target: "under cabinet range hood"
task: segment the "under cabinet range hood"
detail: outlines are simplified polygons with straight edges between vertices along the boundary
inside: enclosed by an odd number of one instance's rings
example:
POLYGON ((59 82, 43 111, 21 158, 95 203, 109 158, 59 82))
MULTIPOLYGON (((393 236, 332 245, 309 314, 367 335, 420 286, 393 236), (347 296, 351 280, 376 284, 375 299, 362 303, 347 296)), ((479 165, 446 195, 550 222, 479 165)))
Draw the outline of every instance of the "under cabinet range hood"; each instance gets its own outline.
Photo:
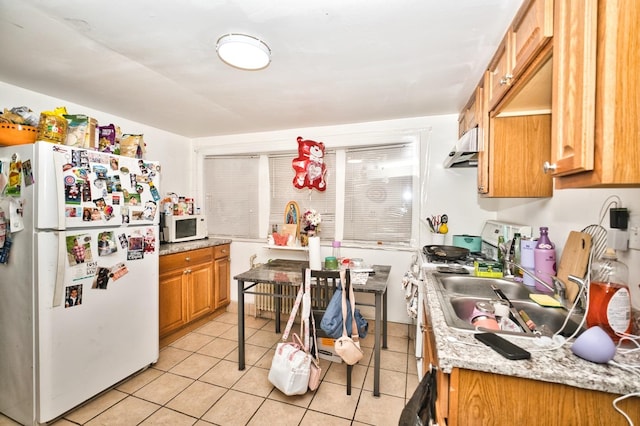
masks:
POLYGON ((454 146, 452 150, 448 155, 444 162, 444 168, 457 167, 477 167, 478 149, 478 128, 474 127, 463 134, 454 146))

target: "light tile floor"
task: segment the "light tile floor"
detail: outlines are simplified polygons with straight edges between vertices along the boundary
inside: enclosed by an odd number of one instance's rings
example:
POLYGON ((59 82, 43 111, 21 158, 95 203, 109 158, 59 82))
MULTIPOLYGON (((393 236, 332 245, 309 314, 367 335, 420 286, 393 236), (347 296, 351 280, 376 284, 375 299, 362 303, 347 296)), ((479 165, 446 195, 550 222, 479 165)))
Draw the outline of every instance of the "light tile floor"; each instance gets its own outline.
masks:
MULTIPOLYGON (((409 338, 409 325, 394 323, 388 323, 388 349, 381 351, 380 397, 373 397, 373 332, 375 325, 371 320, 369 334, 361 343, 366 355, 353 369, 351 397, 346 395, 346 365, 321 359, 323 379, 318 389, 301 396, 289 397, 274 388, 268 380, 268 374, 274 349, 281 335, 274 334, 274 320, 246 317, 246 367, 244 371, 238 371, 237 313, 227 312, 161 350, 158 363, 107 391, 55 422, 54 426, 81 425, 262 425, 277 426, 300 425, 397 425, 402 410, 418 384, 413 340, 409 338)), ((0 425, 16 425, 12 421, 0 415, 0 425)))

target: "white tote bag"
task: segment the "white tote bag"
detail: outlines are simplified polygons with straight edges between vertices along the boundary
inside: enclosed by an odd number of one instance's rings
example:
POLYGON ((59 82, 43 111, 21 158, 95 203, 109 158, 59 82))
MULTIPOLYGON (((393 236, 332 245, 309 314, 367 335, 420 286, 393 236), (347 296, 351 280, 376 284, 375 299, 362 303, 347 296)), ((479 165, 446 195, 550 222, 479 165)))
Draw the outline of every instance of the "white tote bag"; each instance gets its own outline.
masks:
POLYGON ((268 377, 269 381, 283 393, 286 395, 301 395, 306 393, 308 389, 311 364, 312 356, 306 352, 300 338, 294 333, 292 342, 284 342, 278 343, 272 362, 268 377))
POLYGON ((309 352, 309 336, 308 319, 311 313, 310 284, 305 278, 306 284, 301 285, 292 309, 282 337, 283 341, 278 344, 272 362, 268 377, 269 381, 284 394, 289 396, 305 394, 309 387, 310 371, 313 357, 309 352), (304 344, 297 334, 292 333, 292 341, 287 341, 288 336, 300 305, 304 300, 302 312, 301 328, 304 332, 305 341, 304 344))

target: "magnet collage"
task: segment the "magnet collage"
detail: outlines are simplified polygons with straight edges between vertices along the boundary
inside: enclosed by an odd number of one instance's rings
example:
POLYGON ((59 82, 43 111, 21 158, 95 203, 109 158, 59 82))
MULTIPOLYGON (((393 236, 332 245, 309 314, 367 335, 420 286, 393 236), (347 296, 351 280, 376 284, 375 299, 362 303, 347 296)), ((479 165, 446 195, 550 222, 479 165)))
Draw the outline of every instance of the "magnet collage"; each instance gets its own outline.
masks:
POLYGON ((88 150, 69 150, 64 153, 62 172, 67 229, 79 228, 76 233, 68 233, 66 239, 66 249, 69 274, 65 280, 64 299, 66 308, 81 305, 83 296, 83 281, 91 282, 90 289, 106 290, 111 284, 127 274, 132 262, 143 259, 146 253, 154 253, 156 249, 156 229, 148 225, 156 224, 157 204, 160 198, 154 179, 159 178, 159 166, 155 163, 146 163, 140 159, 127 158, 88 150))
POLYGON ((67 217, 89 222, 100 222, 107 223, 117 216, 125 224, 131 221, 153 221, 160 198, 157 188, 153 181, 158 175, 157 165, 139 160, 114 156, 99 152, 83 150, 71 150, 63 167, 65 195, 65 213, 67 217), (126 165, 120 164, 123 160, 131 160, 126 165))

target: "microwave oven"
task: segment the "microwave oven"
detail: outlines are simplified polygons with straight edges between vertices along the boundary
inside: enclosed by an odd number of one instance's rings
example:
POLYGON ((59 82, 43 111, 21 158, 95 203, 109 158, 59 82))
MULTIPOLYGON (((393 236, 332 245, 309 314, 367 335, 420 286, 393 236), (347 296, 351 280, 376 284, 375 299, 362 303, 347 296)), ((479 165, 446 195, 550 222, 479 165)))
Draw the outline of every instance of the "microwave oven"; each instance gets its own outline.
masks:
POLYGON ((206 217, 203 215, 169 215, 161 214, 161 241, 170 243, 181 242, 203 239, 207 237, 208 233, 206 217))

